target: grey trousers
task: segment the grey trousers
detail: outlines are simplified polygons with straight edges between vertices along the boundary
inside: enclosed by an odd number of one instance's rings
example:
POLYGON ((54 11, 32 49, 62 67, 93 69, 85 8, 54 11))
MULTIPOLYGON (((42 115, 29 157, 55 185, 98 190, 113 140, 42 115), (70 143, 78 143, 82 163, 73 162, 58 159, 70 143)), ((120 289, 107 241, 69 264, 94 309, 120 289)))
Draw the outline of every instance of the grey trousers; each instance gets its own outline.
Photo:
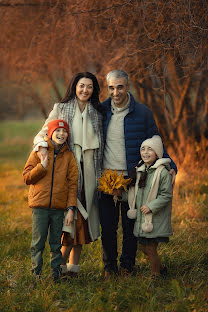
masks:
POLYGON ((43 257, 42 257, 45 246, 45 243, 48 236, 49 246, 50 244, 51 259, 50 263, 53 276, 55 277, 59 274, 60 268, 60 264, 62 264, 61 243, 62 230, 64 214, 64 210, 52 209, 32 208, 32 235, 31 250, 32 268, 32 272, 37 275, 41 273, 43 262, 43 257))

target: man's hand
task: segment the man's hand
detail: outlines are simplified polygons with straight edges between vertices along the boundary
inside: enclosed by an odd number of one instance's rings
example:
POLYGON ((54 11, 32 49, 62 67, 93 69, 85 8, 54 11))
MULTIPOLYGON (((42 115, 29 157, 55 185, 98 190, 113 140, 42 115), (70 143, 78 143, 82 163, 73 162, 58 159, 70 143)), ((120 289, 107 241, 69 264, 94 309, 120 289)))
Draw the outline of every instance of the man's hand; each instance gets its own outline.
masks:
POLYGON ((170 173, 172 177, 172 187, 174 187, 175 183, 176 173, 174 169, 172 169, 171 168, 170 173))
POLYGON ((140 207, 140 209, 143 214, 147 214, 151 212, 151 211, 148 206, 144 205, 140 207))
POLYGON ((74 219, 74 211, 71 209, 70 209, 67 214, 65 218, 65 225, 69 226, 73 221, 74 219))
POLYGON ((114 189, 112 193, 113 196, 118 196, 116 197, 121 196, 122 196, 122 190, 120 189, 114 189))
POLYGON ((39 149, 37 153, 38 156, 41 161, 41 154, 43 156, 47 154, 48 156, 48 151, 46 147, 39 147, 39 149))

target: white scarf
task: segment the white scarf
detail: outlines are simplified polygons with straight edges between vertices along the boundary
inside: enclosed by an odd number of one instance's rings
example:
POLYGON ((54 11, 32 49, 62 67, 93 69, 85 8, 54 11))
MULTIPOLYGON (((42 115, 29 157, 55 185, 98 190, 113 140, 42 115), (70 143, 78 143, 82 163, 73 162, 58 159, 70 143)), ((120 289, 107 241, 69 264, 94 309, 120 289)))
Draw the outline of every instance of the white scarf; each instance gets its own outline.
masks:
MULTIPOLYGON (((79 107, 77 102, 74 118, 72 124, 72 130, 74 141, 75 150, 75 154, 79 167, 81 159, 84 164, 84 183, 85 187, 86 209, 89 216, 91 208, 92 210, 95 188, 96 190, 96 181, 94 164, 93 155, 95 149, 99 148, 99 143, 98 136, 95 132, 88 114, 87 104, 82 114, 81 113, 79 107)), ((81 180, 81 189, 83 182, 83 175, 81 180)), ((78 208, 82 214, 81 210, 78 208)))
MULTIPOLYGON (((74 118, 72 124, 72 131, 74 140, 74 144, 79 146, 81 149, 82 153, 85 151, 89 149, 95 149, 99 148, 99 143, 97 134, 95 133, 91 122, 88 113, 87 104, 83 112, 84 113, 81 113, 77 102, 76 104, 76 108, 74 118)), ((77 157, 77 152, 75 152, 77 157)), ((78 154, 80 154, 80 150, 79 152, 78 154)))

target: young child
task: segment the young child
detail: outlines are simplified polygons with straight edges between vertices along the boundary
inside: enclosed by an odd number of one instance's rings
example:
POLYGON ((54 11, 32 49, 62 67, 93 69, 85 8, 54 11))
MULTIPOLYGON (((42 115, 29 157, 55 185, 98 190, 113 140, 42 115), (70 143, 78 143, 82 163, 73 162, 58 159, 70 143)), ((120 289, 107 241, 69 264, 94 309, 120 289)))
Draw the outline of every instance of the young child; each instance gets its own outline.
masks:
POLYGON ((172 193, 171 176, 169 172, 169 165, 170 159, 166 158, 162 158, 163 154, 163 145, 160 136, 155 135, 151 138, 146 140, 141 144, 140 151, 142 160, 135 169, 136 173, 136 181, 135 185, 130 187, 128 194, 128 199, 130 210, 128 210, 127 214, 130 219, 136 218, 134 229, 134 235, 137 236, 143 252, 147 257, 149 261, 153 279, 157 278, 161 275, 167 275, 167 268, 162 266, 160 259, 157 252, 158 243, 163 242, 167 243, 169 240, 169 236, 172 235, 171 220, 172 198, 172 193))
POLYGON ((24 168, 23 174, 24 182, 30 186, 28 197, 29 206, 32 208, 32 239, 31 246, 32 268, 32 273, 39 277, 40 276, 43 263, 42 255, 45 247, 45 243, 49 231, 49 242, 51 254, 51 266, 53 281, 57 281, 60 275, 60 265, 62 264, 61 243, 62 229, 63 225, 64 213, 68 209, 65 219, 66 225, 70 225, 74 217, 74 209, 76 209, 77 203, 78 171, 75 159, 72 152, 68 148, 66 142, 69 132, 68 124, 63 120, 54 120, 48 123, 47 135, 45 139, 48 143, 48 154, 45 156, 41 156, 41 161, 37 155, 37 152, 32 152, 29 157, 24 168))

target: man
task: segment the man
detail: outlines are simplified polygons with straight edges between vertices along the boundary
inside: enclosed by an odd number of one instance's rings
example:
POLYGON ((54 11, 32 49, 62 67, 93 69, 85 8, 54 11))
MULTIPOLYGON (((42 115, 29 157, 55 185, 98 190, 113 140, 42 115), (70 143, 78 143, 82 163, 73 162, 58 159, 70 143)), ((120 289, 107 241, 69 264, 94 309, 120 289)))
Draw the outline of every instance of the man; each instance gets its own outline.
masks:
MULTIPOLYGON (((140 158, 139 152, 141 143, 146 139, 159 134, 152 112, 144 105, 137 102, 129 91, 128 74, 121 70, 114 70, 108 73, 107 78, 108 91, 110 96, 106 101, 102 103, 105 112, 104 121, 104 139, 105 143, 103 163, 103 168, 115 170, 119 173, 123 171, 124 175, 128 176, 132 168, 137 165, 140 158)), ((129 208, 127 202, 123 202, 115 204, 112 195, 101 193, 101 197, 99 201, 99 208, 101 227, 102 231, 101 235, 103 250, 103 257, 105 274, 105 278, 109 278, 113 273, 118 274, 117 257, 117 233, 119 218, 119 206, 121 203, 121 211, 123 236, 122 249, 122 253, 120 259, 120 271, 122 275, 131 274, 134 268, 137 246, 137 241, 133 234, 134 220, 127 218, 127 212, 129 208)), ((173 161, 171 161, 172 173, 172 180, 174 184, 177 168, 173 161)), ((169 157, 165 151, 164 157, 169 157)))

